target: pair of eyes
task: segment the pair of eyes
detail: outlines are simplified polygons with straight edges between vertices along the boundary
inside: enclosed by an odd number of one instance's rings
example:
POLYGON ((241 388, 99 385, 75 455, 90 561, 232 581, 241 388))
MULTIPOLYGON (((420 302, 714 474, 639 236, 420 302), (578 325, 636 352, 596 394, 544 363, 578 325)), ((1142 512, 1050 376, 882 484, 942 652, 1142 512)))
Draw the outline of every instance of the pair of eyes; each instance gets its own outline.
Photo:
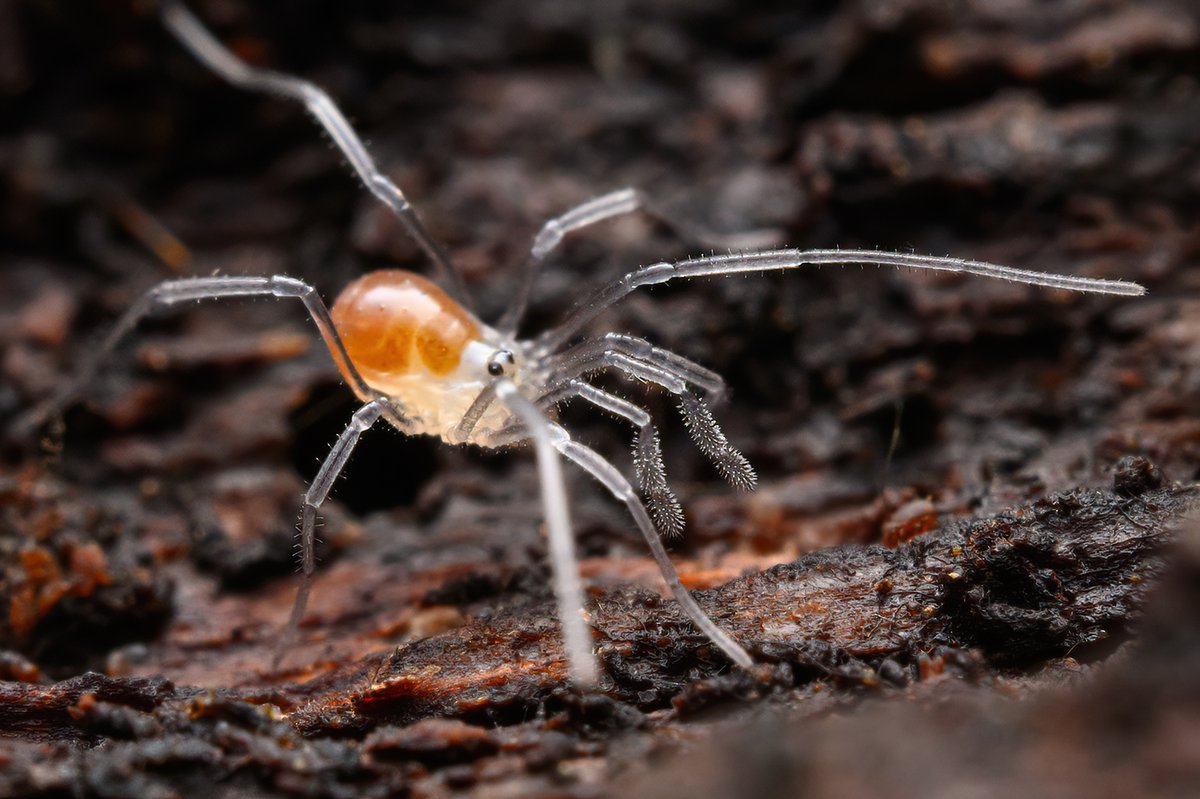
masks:
POLYGON ((501 349, 492 354, 487 363, 487 370, 489 374, 494 377, 509 376, 515 371, 515 358, 513 353, 509 350, 501 349))

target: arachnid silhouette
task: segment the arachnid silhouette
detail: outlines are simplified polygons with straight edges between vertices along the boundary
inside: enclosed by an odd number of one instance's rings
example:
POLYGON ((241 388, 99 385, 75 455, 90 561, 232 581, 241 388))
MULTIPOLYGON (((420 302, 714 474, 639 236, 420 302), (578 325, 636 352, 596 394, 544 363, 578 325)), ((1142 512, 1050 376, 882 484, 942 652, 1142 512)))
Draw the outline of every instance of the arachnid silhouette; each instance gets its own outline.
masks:
POLYGON ((803 266, 860 264, 958 272, 1054 288, 1123 295, 1144 293, 1135 283, 1043 273, 967 260, 864 250, 768 249, 715 255, 642 267, 584 296, 561 322, 539 335, 523 339, 516 336, 540 268, 567 234, 616 216, 648 208, 644 195, 632 189, 615 190, 546 222, 532 244, 522 288, 498 321, 486 325, 469 309, 462 280, 444 250, 430 237, 403 193, 381 171, 337 106, 320 88, 300 78, 251 66, 232 55, 178 0, 165 0, 160 7, 165 26, 207 67, 236 86, 299 100, 325 130, 370 191, 392 210, 435 267, 442 285, 408 271, 389 269, 366 274, 345 287, 330 309, 311 286, 293 277, 202 277, 165 281, 132 305, 77 377, 27 416, 27 423, 40 422, 72 400, 125 335, 149 312, 200 300, 262 296, 299 299, 305 306, 340 372, 362 403, 330 452, 304 498, 299 544, 303 580, 279 652, 283 654, 303 615, 313 582, 316 515, 362 434, 382 419, 402 432, 492 448, 531 443, 536 453, 558 608, 572 680, 584 686, 597 681, 560 462, 562 457, 587 471, 627 507, 683 612, 738 667, 752 666, 750 654, 706 615, 682 584, 660 538, 682 530, 683 512, 667 484, 658 430, 646 409, 588 382, 591 375, 610 370, 661 388, 675 397, 692 440, 732 485, 749 490, 757 479, 749 463, 726 438, 710 410, 710 399, 723 393, 723 378, 701 365, 630 334, 585 335, 587 326, 599 313, 640 288, 681 279, 786 270, 803 266), (567 400, 583 400, 633 426, 636 480, 630 480, 596 451, 576 441, 555 419, 554 407, 567 400))

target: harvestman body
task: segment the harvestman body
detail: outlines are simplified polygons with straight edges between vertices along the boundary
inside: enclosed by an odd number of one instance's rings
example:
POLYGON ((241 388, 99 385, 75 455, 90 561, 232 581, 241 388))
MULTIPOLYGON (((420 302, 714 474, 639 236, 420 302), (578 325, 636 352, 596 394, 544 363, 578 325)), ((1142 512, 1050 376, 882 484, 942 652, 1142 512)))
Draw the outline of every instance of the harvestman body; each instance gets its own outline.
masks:
POLYGON ((532 339, 515 338, 541 264, 568 233, 624 213, 647 209, 644 197, 630 188, 603 195, 545 223, 534 241, 521 291, 494 328, 483 323, 466 308, 464 284, 446 255, 427 233, 403 194, 379 169, 343 115, 321 88, 295 77, 246 65, 222 46, 179 1, 165 0, 161 5, 164 24, 204 65, 234 85, 299 100, 326 130, 368 188, 392 210, 437 269, 447 290, 416 274, 398 269, 373 272, 350 283, 329 310, 312 287, 291 277, 204 277, 168 281, 149 291, 130 308, 76 378, 26 416, 25 425, 40 423, 72 400, 122 338, 153 310, 198 300, 261 296, 297 298, 305 305, 342 376, 364 403, 336 442, 304 498, 298 547, 303 578, 279 653, 283 654, 304 613, 313 580, 316 515, 361 435, 382 418, 402 432, 492 448, 530 442, 535 448, 558 607, 571 679, 586 687, 597 679, 576 559, 559 454, 584 469, 627 506, 680 606, 697 627, 740 668, 754 665, 749 653, 705 614, 681 583, 659 536, 682 530, 682 510, 667 485, 657 430, 647 410, 585 381, 589 375, 611 369, 674 394, 695 443, 734 487, 752 489, 756 476, 745 458, 730 444, 714 420, 705 397, 720 396, 725 386, 719 375, 687 359, 627 334, 585 338, 582 331, 600 312, 640 287, 686 278, 786 270, 806 265, 864 264, 967 273, 1059 289, 1125 295, 1141 295, 1145 289, 1134 283, 1048 274, 973 261, 874 251, 773 249, 660 263, 634 270, 582 301, 559 325, 532 339), (619 470, 593 450, 577 442, 550 417, 556 404, 578 398, 629 422, 636 430, 635 462, 640 494, 619 470))

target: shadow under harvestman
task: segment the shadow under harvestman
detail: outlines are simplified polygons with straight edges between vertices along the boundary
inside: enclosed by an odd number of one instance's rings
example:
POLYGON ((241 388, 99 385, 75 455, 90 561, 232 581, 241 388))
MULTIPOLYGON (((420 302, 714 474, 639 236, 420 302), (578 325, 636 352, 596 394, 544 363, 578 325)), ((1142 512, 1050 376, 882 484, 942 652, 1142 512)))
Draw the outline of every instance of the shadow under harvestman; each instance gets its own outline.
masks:
MULTIPOLYGON (((293 277, 200 277, 165 281, 135 301, 77 376, 18 422, 27 430, 59 412, 78 395, 122 338, 154 310, 202 300, 264 296, 297 299, 303 303, 344 379, 363 403, 338 439, 304 497, 298 545, 302 581, 275 663, 296 635, 313 584, 316 516, 362 433, 382 419, 406 435, 424 434, 492 449, 530 442, 535 450, 558 609, 571 679, 581 687, 597 681, 559 455, 584 469, 626 505, 682 611, 735 664, 746 669, 754 664, 748 652, 710 619, 683 586, 660 538, 683 530, 683 512, 667 484, 657 428, 646 409, 588 382, 588 377, 608 370, 659 387, 674 396, 694 443, 734 487, 750 490, 756 481, 753 469, 722 433, 708 406, 726 389, 722 378, 711 370, 635 336, 614 333, 593 337, 584 331, 598 314, 639 288, 679 279, 786 270, 803 266, 861 264, 966 273, 1058 289, 1124 295, 1145 293, 1136 283, 1042 273, 967 260, 875 251, 770 249, 710 256, 640 267, 585 297, 554 327, 532 338, 516 337, 540 267, 568 233, 638 209, 659 216, 636 190, 624 189, 598 197, 546 222, 534 239, 518 294, 495 325, 484 324, 469 309, 462 279, 441 247, 431 238, 402 192, 380 170, 340 110, 320 88, 296 77, 248 65, 232 55, 178 0, 164 0, 160 6, 164 24, 201 63, 234 86, 299 100, 326 131, 368 189, 393 212, 436 269, 444 287, 411 272, 391 268, 363 275, 345 288, 330 309, 311 286, 293 277), (557 405, 579 399, 628 422, 635 430, 634 464, 639 490, 613 465, 554 421, 557 405)), ((727 247, 733 240, 692 231, 704 243, 727 247)))

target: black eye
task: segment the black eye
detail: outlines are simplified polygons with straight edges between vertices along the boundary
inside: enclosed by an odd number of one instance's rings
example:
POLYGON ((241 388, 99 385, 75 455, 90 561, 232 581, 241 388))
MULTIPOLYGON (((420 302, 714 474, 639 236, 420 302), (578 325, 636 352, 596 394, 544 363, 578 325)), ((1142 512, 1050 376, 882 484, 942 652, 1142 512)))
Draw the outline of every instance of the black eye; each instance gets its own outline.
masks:
POLYGON ((490 359, 487 365, 488 373, 492 376, 498 377, 507 374, 511 369, 515 362, 513 353, 507 350, 497 350, 490 359))

